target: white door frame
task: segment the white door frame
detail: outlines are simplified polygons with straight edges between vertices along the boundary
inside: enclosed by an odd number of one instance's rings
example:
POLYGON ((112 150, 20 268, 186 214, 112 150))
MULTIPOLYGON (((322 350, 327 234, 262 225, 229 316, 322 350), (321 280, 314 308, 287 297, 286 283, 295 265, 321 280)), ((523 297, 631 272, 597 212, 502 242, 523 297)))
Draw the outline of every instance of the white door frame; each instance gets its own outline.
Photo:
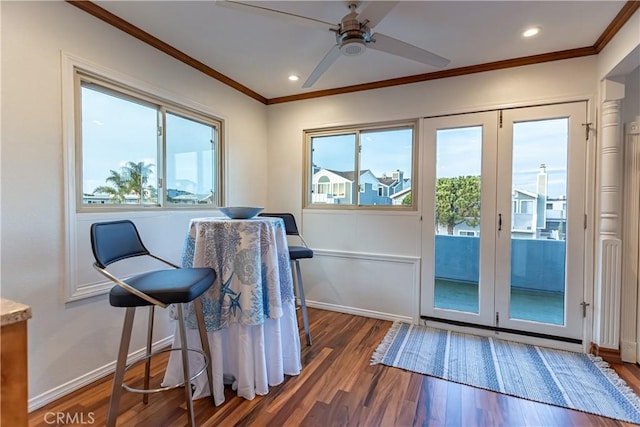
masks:
MULTIPOLYGON (((435 210, 433 194, 435 183, 436 129, 442 129, 477 125, 483 123, 483 169, 482 184, 483 188, 493 185, 492 196, 483 195, 482 206, 490 206, 481 213, 482 235, 496 235, 496 219, 498 210, 494 213, 487 211, 497 203, 495 194, 499 184, 497 174, 488 171, 496 170, 498 160, 497 135, 496 131, 498 110, 488 112, 470 113, 425 119, 422 124, 423 133, 422 140, 423 189, 422 256, 420 315, 424 317, 458 321, 465 323, 481 325, 491 325, 495 312, 481 309, 495 294, 496 287, 481 286, 479 295, 480 313, 453 312, 434 308, 435 246, 433 237, 435 233, 435 210), (492 142, 491 133, 495 131, 496 136, 492 142), (491 158, 496 165, 490 165, 491 158)), ((568 186, 579 185, 581 191, 573 191, 570 202, 572 206, 568 222, 572 239, 576 239, 567 249, 567 270, 572 272, 571 282, 575 288, 571 296, 573 302, 582 301, 585 290, 585 243, 584 217, 586 209, 586 192, 588 188, 585 184, 590 182, 586 174, 586 164, 588 149, 585 144, 570 143, 568 157, 571 161, 568 171, 568 186)), ((508 110, 507 119, 518 120, 523 112, 534 113, 549 109, 538 118, 553 117, 567 117, 566 109, 578 105, 580 118, 569 122, 574 132, 577 128, 584 133, 583 125, 587 116, 587 103, 569 101, 563 104, 537 107, 522 107, 508 110)), ((484 267, 482 251, 506 254, 504 244, 498 252, 497 240, 486 238, 480 242, 481 252, 480 280, 508 283, 504 281, 505 273, 489 272, 484 267)), ((573 306, 567 315, 576 317, 571 330, 559 326, 556 335, 578 340, 583 339, 590 333, 585 329, 580 306, 578 314, 573 306)), ((507 226, 510 247, 510 206, 500 206, 503 216, 503 227, 507 226)), ((546 323, 540 329, 526 321, 528 332, 552 336, 546 323)), ((500 323, 500 327, 520 328, 519 322, 500 323)), ((509 154, 508 175, 509 194, 511 191, 511 165, 509 154)), ((511 127, 505 128, 504 123, 500 138, 505 138, 504 134, 513 132, 511 127)), ((501 295, 499 304, 505 304, 501 295)), ((502 203, 510 203, 510 198, 505 202, 503 197, 502 203)))

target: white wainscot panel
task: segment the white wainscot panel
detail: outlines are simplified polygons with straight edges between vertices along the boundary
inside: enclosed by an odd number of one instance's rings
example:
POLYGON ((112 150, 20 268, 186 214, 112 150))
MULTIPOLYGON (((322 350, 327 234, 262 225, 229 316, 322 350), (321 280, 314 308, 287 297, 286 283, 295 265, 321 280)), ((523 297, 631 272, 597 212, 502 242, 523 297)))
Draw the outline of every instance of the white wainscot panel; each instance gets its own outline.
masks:
POLYGON ((303 213, 302 232, 306 240, 312 248, 317 249, 355 253, 393 254, 393 256, 407 256, 412 257, 419 256, 421 243, 420 213, 412 211, 405 211, 393 212, 389 211, 325 210, 306 209, 303 213))
MULTIPOLYGON (((90 225, 95 222, 125 219, 131 219, 136 225, 145 245, 151 252, 179 265, 181 261, 181 255, 190 220, 196 217, 215 216, 220 215, 215 211, 177 211, 107 213, 92 213, 76 214, 70 219, 67 237, 65 302, 68 302, 103 294, 108 292, 114 284, 102 276, 93 268, 94 259, 90 243, 90 225)), ((119 277, 125 277, 158 268, 167 268, 164 264, 149 258, 137 260, 125 260, 110 268, 110 271, 119 277)))
POLYGON ((301 262, 307 304, 312 307, 388 320, 408 321, 418 323, 418 301, 420 261, 418 257, 370 254, 321 250, 314 250, 314 259, 306 260, 301 262))

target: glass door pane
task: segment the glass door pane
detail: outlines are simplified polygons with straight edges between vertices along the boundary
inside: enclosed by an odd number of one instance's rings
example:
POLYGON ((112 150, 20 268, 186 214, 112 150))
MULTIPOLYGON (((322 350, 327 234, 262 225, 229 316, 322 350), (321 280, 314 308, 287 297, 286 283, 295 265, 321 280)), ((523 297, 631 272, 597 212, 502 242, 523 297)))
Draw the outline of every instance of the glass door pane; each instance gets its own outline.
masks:
POLYGON ((563 325, 564 318, 567 188, 568 118, 553 119, 513 123, 512 191, 511 257, 510 303, 510 318, 563 325))
POLYGON ((435 238, 435 308, 479 313, 480 219, 482 139, 482 125, 472 127, 437 130, 436 135, 435 238))
POLYGON ((423 126, 424 141, 422 153, 424 171, 422 185, 424 192, 422 204, 422 252, 421 315, 431 318, 444 319, 487 325, 493 324, 495 230, 497 131, 497 115, 495 111, 425 119, 423 126))
POLYGON ((538 333, 552 336, 579 339, 582 335, 582 308, 584 281, 584 227, 587 147, 582 123, 586 123, 586 102, 514 109, 503 112, 503 125, 498 134, 498 151, 497 210, 501 224, 497 233, 495 263, 496 273, 495 309, 497 327, 538 333))

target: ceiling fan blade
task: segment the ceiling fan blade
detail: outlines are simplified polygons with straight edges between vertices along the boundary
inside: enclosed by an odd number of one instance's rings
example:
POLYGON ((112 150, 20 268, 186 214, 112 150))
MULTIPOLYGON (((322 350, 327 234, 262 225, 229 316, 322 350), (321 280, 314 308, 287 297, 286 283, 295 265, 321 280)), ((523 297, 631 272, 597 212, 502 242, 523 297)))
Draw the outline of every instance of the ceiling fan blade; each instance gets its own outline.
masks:
POLYGON ((428 51, 422 49, 413 45, 379 33, 372 34, 372 42, 366 45, 369 48, 385 52, 429 65, 436 68, 442 68, 449 64, 450 60, 428 51))
POLYGON ((318 79, 337 59, 342 54, 338 45, 334 45, 316 67, 311 74, 304 83, 302 87, 307 88, 311 87, 318 79))
POLYGON ((232 0, 216 0, 216 5, 224 6, 230 8, 247 11, 253 13, 260 14, 264 16, 275 17, 282 20, 283 19, 298 25, 304 25, 325 30, 331 29, 336 30, 338 25, 313 18, 273 9, 267 8, 255 3, 250 3, 232 0))
POLYGON ((368 21, 367 26, 371 28, 375 27, 400 1, 375 1, 369 3, 362 11, 358 16, 361 21, 366 20, 368 21))

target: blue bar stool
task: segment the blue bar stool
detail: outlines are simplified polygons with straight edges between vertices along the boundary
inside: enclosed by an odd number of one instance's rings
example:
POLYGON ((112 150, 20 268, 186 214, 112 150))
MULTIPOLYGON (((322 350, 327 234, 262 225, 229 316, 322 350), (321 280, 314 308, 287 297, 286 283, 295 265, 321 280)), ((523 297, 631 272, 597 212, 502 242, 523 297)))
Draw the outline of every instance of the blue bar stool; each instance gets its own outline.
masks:
POLYGON ((182 268, 149 252, 143 243, 133 222, 129 220, 93 223, 90 232, 92 249, 95 259, 94 267, 102 274, 116 284, 110 291, 109 301, 112 306, 126 308, 124 324, 119 348, 106 425, 110 427, 115 426, 118 413, 119 403, 122 389, 136 393, 143 393, 143 403, 148 403, 148 394, 184 387, 189 425, 196 427, 190 381, 207 371, 211 395, 213 400, 213 374, 210 359, 210 351, 205 326, 200 296, 212 286, 216 278, 215 270, 208 268, 182 268), (162 351, 181 351, 182 357, 184 382, 175 385, 153 389, 149 389, 150 359, 159 352, 151 352, 154 310, 155 306, 165 308, 171 304, 176 304, 181 342, 181 348, 160 350, 162 351), (173 269, 164 269, 147 272, 125 279, 120 279, 107 271, 106 267, 121 260, 147 255, 168 265, 173 269), (131 364, 126 365, 136 307, 150 306, 145 357, 131 364), (183 304, 193 302, 197 320, 202 349, 188 349, 183 313, 183 304), (124 376, 127 369, 145 360, 145 376, 143 389, 136 389, 124 384, 124 376), (205 361, 203 368, 191 377, 188 360, 188 351, 196 352, 202 355, 205 361))

